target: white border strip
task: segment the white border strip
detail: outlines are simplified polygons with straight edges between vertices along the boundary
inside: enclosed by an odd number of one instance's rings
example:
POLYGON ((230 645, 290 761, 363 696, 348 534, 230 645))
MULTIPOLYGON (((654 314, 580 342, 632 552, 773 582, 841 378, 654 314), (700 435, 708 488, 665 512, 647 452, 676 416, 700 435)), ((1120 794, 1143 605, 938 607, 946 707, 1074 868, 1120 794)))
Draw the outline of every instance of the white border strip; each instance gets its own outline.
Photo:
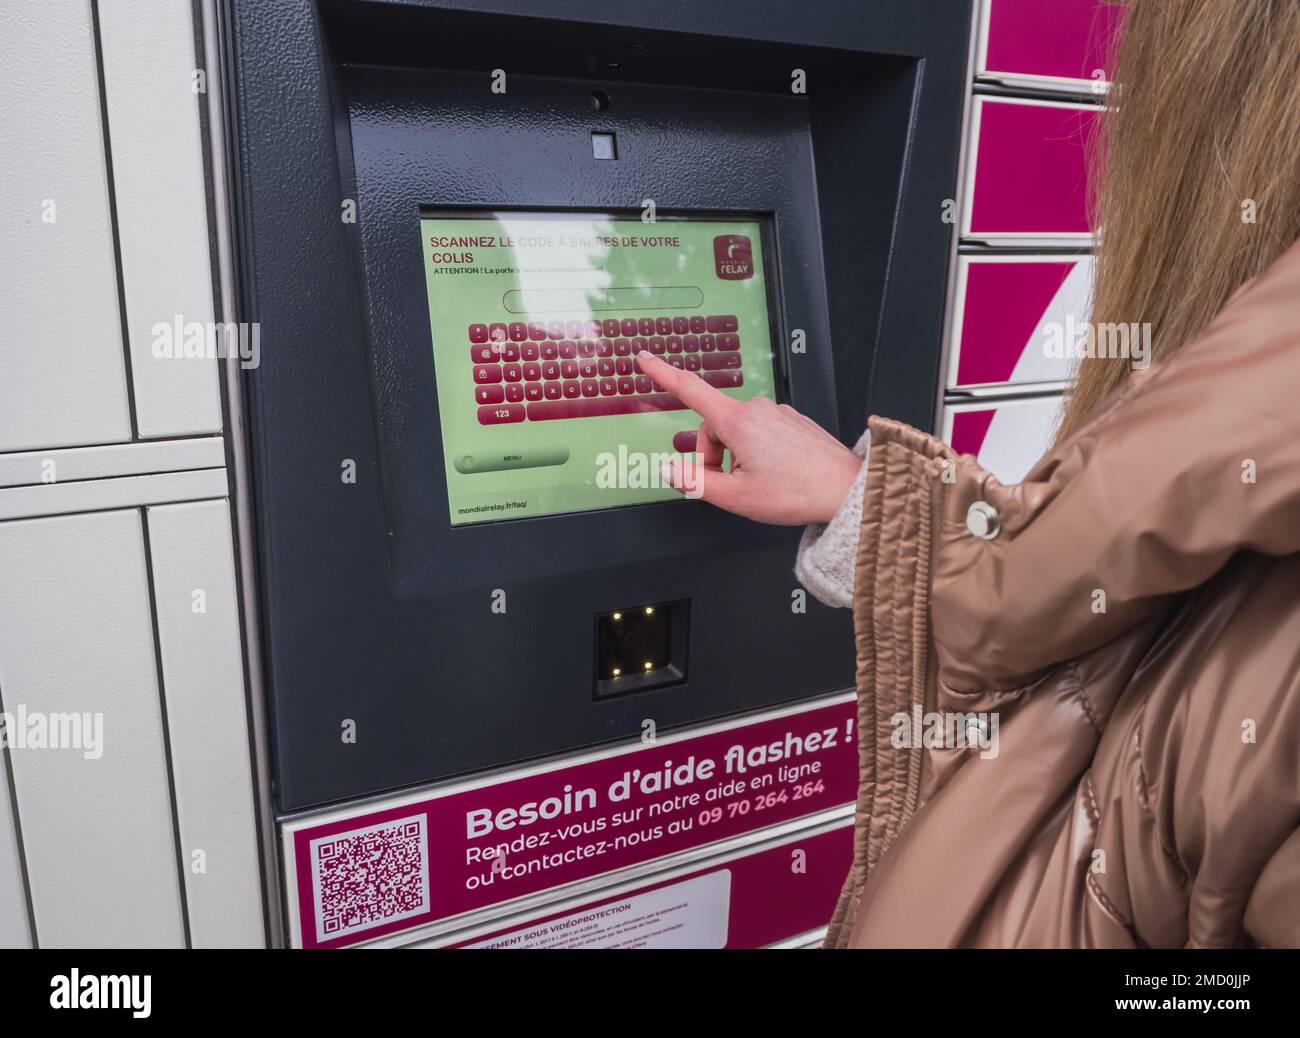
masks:
MULTIPOLYGON (((229 479, 238 580, 259 837, 263 893, 270 947, 279 948, 285 946, 285 922, 274 807, 268 706, 262 660, 256 556, 247 419, 244 413, 240 362, 238 356, 228 357, 220 376, 224 379, 224 426, 229 452, 229 479)), ((231 321, 237 312, 230 185, 228 181, 227 128, 224 94, 225 74, 217 0, 201 0, 203 64, 208 73, 207 120, 209 155, 221 321, 231 321)))
POLYGON ((226 471, 223 467, 177 472, 0 489, 0 521, 66 514, 140 507, 148 505, 226 497, 228 493, 226 471))
POLYGON ((0 488, 41 485, 188 470, 225 467, 225 453, 222 438, 217 436, 68 448, 0 454, 0 488))
MULTIPOLYGON (((851 810, 838 809, 815 817, 821 820, 792 827, 788 823, 761 832, 763 839, 749 841, 743 844, 721 843, 708 848, 709 853, 679 860, 675 855, 667 868, 661 860, 657 869, 623 877, 618 883, 596 885, 587 890, 576 891, 564 898, 518 910, 489 919, 460 920, 454 929, 445 928, 440 933, 399 934, 397 939, 380 940, 366 944, 366 948, 395 947, 430 948, 458 944, 505 929, 526 925, 542 917, 580 909, 593 901, 624 896, 647 886, 665 883, 805 839, 809 839, 842 829, 852 829, 853 821, 851 810)), ((814 929, 786 940, 801 942, 818 932, 814 929)))

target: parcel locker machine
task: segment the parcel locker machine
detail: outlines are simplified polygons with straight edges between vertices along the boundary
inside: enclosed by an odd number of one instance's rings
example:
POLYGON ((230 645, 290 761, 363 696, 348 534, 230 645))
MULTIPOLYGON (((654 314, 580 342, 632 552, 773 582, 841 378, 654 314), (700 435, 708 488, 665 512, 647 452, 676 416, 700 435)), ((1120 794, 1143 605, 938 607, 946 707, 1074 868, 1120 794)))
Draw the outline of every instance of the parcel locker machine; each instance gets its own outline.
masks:
POLYGON ((970 7, 952 0, 727 0, 227 0, 226 13, 241 319, 259 323, 262 363, 245 374, 278 809, 294 811, 638 736, 650 720, 659 731, 850 687, 855 673, 851 617, 800 597, 791 569, 799 531, 753 524, 659 486, 656 460, 699 421, 635 368, 635 353, 649 349, 738 398, 764 394, 789 402, 850 443, 873 411, 928 426, 940 364, 942 305, 949 262, 970 7))

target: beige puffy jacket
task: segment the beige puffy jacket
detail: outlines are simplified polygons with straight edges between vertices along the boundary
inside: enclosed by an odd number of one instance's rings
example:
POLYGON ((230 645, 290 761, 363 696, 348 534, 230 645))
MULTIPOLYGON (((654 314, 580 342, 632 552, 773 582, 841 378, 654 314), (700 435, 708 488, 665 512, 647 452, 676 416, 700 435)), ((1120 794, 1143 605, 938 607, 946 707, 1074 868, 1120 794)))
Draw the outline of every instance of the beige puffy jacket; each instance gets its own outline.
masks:
POLYGON ((1239 291, 1203 335, 1121 393, 1015 486, 1002 485, 971 458, 912 428, 875 417, 851 584, 857 643, 861 772, 853 859, 827 938, 828 946, 1300 946, 1300 244, 1239 291))

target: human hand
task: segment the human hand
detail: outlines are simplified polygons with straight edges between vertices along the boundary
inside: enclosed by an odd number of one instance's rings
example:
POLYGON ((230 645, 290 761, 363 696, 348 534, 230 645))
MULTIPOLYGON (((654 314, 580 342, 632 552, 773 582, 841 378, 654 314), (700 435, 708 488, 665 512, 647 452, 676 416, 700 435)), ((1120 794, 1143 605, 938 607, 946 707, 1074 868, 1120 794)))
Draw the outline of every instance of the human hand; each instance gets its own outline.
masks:
POLYGON ((664 478, 677 489, 729 511, 760 522, 782 525, 826 524, 835 515, 860 471, 862 460, 822 428, 789 405, 779 405, 764 396, 740 402, 713 387, 693 373, 681 370, 644 351, 635 356, 640 369, 702 417, 696 439, 696 457, 666 464, 664 478), (725 449, 732 451, 731 471, 721 468, 725 449))

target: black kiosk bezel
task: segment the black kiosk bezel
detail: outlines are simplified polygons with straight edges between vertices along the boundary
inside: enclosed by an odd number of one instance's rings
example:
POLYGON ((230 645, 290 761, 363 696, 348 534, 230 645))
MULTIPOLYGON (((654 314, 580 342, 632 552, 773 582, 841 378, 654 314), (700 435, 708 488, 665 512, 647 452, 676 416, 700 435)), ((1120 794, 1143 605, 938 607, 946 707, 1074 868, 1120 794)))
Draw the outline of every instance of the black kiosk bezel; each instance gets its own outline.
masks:
POLYGON ((646 719, 660 731, 848 688, 854 677, 853 639, 848 611, 793 606, 796 529, 763 527, 699 504, 681 502, 449 527, 426 297, 416 225, 419 207, 633 210, 649 197, 665 212, 770 213, 778 271, 778 351, 794 405, 850 443, 873 412, 928 426, 940 364, 943 302, 953 226, 942 217, 955 191, 970 22, 970 0, 752 0, 702 5, 665 0, 226 0, 224 33, 230 66, 240 319, 261 324, 261 367, 245 373, 254 481, 265 654, 275 739, 277 809, 290 812, 642 735, 646 719), (689 601, 691 655, 687 680, 632 696, 592 696, 592 617, 638 603, 689 601), (618 159, 592 160, 591 131, 618 133, 618 159), (494 69, 509 77, 504 95, 489 89, 494 69), (792 330, 801 330, 804 353, 788 354, 792 330))

